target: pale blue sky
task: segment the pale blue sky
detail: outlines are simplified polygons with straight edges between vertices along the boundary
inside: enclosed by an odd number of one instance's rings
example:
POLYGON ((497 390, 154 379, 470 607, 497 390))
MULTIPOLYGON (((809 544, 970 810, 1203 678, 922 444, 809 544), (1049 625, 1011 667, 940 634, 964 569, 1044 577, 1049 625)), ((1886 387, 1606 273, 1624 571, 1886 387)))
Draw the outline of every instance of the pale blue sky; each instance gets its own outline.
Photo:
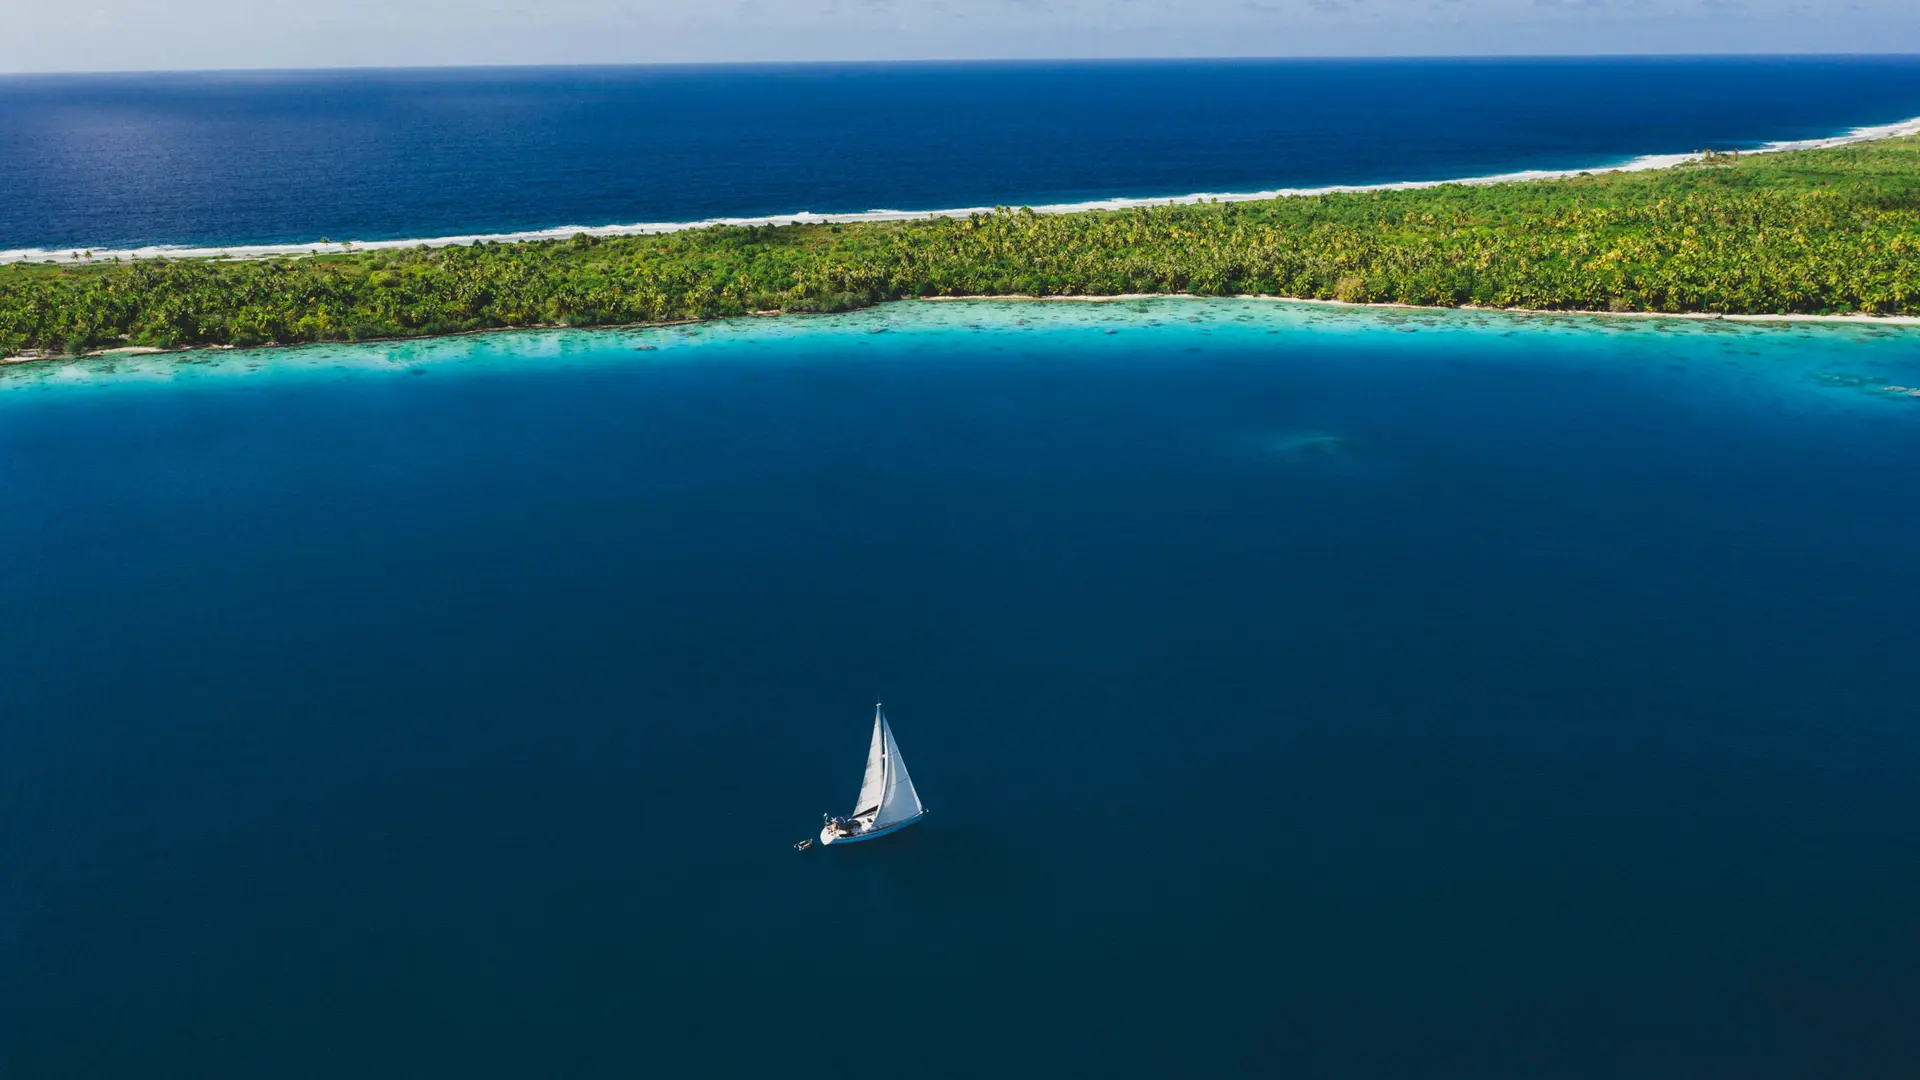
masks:
POLYGON ((34 71, 531 63, 968 58, 1798 52, 1920 52, 1920 0, 69 0, 0 0, 0 72, 34 71))

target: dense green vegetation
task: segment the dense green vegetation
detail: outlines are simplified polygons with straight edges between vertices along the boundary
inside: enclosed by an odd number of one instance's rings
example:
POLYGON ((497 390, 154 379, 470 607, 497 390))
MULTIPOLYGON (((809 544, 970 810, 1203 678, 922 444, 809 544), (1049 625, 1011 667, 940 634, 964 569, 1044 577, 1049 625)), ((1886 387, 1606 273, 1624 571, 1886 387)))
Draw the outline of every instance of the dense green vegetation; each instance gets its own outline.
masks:
POLYGON ((778 227, 719 227, 658 236, 389 251, 252 261, 211 259, 0 268, 0 354, 81 351, 118 345, 255 344, 423 335, 508 326, 622 324, 713 317, 763 310, 828 311, 915 296, 987 294, 1086 295, 1150 292, 1265 295, 1433 305, 1731 313, 1920 313, 1920 137, 1816 151, 1714 159, 1658 172, 1583 176, 1554 181, 1054 215, 1007 210, 965 219, 778 227))

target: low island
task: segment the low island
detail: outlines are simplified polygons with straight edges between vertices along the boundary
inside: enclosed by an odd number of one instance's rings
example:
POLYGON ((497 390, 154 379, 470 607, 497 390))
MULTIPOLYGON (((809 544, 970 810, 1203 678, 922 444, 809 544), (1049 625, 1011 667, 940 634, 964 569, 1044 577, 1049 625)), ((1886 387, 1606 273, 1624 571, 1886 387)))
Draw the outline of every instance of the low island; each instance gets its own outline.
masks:
POLYGON ((899 299, 968 296, 1094 297, 1134 294, 1252 295, 1351 302, 1534 310, 1749 315, 1920 315, 1920 136, 1817 149, 1746 156, 1710 153, 1668 169, 1587 174, 1546 181, 1470 184, 1056 214, 1006 209, 959 218, 705 228, 662 234, 248 259, 195 258, 0 267, 0 356, 24 361, 127 347, 167 349, 414 337, 516 327, 634 325, 775 312, 832 312, 899 299))

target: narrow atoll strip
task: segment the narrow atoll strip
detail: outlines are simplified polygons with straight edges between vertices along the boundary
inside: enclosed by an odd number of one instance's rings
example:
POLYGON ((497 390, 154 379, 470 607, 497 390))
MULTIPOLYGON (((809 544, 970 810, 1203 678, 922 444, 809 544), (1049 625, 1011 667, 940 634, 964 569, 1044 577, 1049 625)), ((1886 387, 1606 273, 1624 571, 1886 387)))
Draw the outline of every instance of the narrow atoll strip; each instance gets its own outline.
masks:
POLYGON ((1643 319, 1665 317, 1720 321, 1856 321, 1898 326, 1920 317, 1918 136, 1822 144, 1764 155, 1705 154, 1698 162, 1534 183, 1383 191, 1072 214, 1006 210, 960 219, 710 229, 696 232, 251 260, 175 259, 85 265, 0 267, 0 355, 44 359, 124 348, 254 347, 317 341, 370 341, 542 327, 632 327, 744 316, 841 312, 896 300, 973 297, 1068 299, 1190 294, 1643 319))

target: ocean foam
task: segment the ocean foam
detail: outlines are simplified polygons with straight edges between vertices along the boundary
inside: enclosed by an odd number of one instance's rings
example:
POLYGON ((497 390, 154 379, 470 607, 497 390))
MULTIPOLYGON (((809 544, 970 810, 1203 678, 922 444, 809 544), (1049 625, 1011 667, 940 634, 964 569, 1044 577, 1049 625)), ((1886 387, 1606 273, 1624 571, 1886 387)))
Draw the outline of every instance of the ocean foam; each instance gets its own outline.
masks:
MULTIPOLYGON (((821 214, 805 211, 789 214, 595 226, 569 225, 526 231, 405 239, 215 246, 153 245, 130 249, 91 249, 92 260, 231 257, 239 259, 320 253, 471 245, 476 242, 499 243, 566 239, 579 234, 606 237, 658 234, 723 225, 742 226, 918 220, 993 212, 993 206, 923 210, 876 209, 860 212, 821 214)), ((1582 169, 1528 170, 1474 177, 1217 193, 1205 192, 1159 197, 1127 197, 1032 206, 1036 213, 1054 214, 1210 202, 1241 202, 1340 193, 1426 189, 1451 184, 1481 185, 1564 178, 1589 173, 1642 171, 1667 168, 1700 158, 1698 153, 1644 155, 1619 163, 1582 169)), ((1809 140, 1774 142, 1741 153, 1752 154, 1828 148, 1880 139, 1920 134, 1920 116, 1896 123, 1856 128, 1837 136, 1809 140)), ((0 263, 89 261, 79 251, 32 248, 0 250, 0 263)))

